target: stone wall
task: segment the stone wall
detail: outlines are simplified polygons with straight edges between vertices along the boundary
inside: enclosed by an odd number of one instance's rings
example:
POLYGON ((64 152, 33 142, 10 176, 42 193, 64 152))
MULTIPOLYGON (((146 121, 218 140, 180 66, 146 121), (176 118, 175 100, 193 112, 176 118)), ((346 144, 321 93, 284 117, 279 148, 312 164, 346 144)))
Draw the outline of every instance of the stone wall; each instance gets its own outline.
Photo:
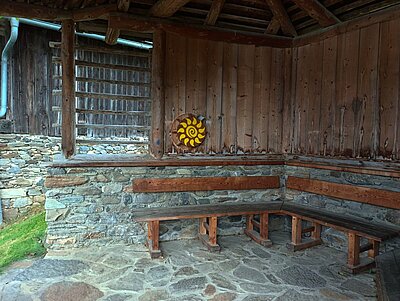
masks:
MULTIPOLYGON (((132 222, 131 210, 135 208, 152 207, 165 207, 195 204, 202 204, 232 202, 250 202, 262 200, 272 200, 282 197, 282 189, 239 191, 214 191, 167 193, 133 193, 129 191, 135 178, 156 177, 228 176, 239 176, 276 175, 283 176, 283 166, 221 166, 188 168, 180 167, 141 167, 119 168, 65 168, 50 169, 45 184, 46 190, 46 217, 48 224, 48 232, 47 241, 52 248, 93 244, 105 244, 124 241, 128 243, 144 242, 146 224, 132 222)), ((161 240, 192 238, 197 236, 197 220, 187 220, 183 221, 163 222, 161 226, 161 240)), ((218 227, 220 235, 242 233, 244 220, 240 217, 220 218, 218 227)), ((280 228, 279 219, 271 223, 280 228)))
MULTIPOLYGON (((325 209, 329 211, 360 217, 374 222, 391 224, 400 226, 400 210, 385 208, 358 202, 336 199, 314 194, 287 189, 285 189, 285 198, 300 204, 306 205, 317 208, 325 209)), ((343 184, 348 184, 379 189, 389 190, 393 191, 400 192, 400 178, 395 178, 380 176, 326 170, 291 166, 285 166, 285 177, 290 176, 301 177, 343 184)), ((322 236, 325 242, 335 247, 343 249, 347 246, 347 240, 344 233, 330 228, 324 228, 322 236)), ((400 241, 395 240, 388 243, 388 247, 392 244, 400 246, 400 241)))

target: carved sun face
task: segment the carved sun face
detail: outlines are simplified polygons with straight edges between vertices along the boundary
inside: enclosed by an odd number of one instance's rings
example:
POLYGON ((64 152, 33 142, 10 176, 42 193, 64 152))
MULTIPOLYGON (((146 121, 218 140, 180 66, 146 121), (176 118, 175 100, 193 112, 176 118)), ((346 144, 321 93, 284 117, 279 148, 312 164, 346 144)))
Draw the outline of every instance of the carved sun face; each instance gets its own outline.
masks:
POLYGON ((196 147, 200 145, 203 141, 205 137, 205 126, 202 121, 193 116, 192 118, 186 118, 182 120, 179 124, 177 132, 178 134, 178 139, 186 146, 196 147))

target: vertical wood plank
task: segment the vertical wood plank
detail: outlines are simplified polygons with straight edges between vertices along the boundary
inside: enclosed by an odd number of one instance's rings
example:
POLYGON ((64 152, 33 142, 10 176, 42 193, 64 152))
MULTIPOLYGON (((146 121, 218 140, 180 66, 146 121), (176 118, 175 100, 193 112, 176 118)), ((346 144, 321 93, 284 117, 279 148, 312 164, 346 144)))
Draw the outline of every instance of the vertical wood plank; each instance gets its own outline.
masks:
POLYGON ((373 259, 377 256, 379 255, 379 249, 380 245, 379 241, 372 240, 368 240, 370 241, 368 242, 372 244, 372 249, 368 250, 368 257, 373 259))
POLYGON ((254 59, 255 47, 250 45, 239 45, 237 81, 237 143, 238 151, 245 153, 251 152, 252 147, 252 138, 253 106, 253 97, 254 59))
POLYGON ((359 265, 360 261, 359 255, 360 247, 360 237, 355 234, 356 233, 351 233, 348 233, 348 260, 347 262, 350 267, 353 267, 359 265))
POLYGON ((283 82, 283 75, 284 67, 283 69, 284 59, 284 50, 280 49, 272 48, 271 65, 271 77, 270 88, 269 121, 269 126, 268 153, 279 153, 281 149, 282 133, 282 124, 283 90, 284 85, 283 82))
POLYGON ((255 54, 254 77, 253 92, 253 119, 252 144, 253 152, 262 153, 268 151, 268 143, 269 129, 268 122, 270 91, 271 61, 271 47, 255 47, 255 54))
POLYGON ((204 224, 207 222, 207 218, 200 218, 199 221, 199 234, 203 235, 207 234, 207 230, 204 224))
POLYGON ((282 123, 281 127, 282 135, 282 153, 286 154, 291 152, 291 147, 293 131, 293 107, 291 101, 292 97, 292 83, 293 79, 292 76, 293 68, 292 61, 293 53, 293 49, 289 48, 284 50, 284 59, 283 90, 283 94, 282 123))
POLYGON ((304 154, 306 153, 307 127, 308 93, 309 78, 308 80, 309 72, 306 71, 308 67, 307 62, 309 54, 309 46, 303 46, 298 48, 297 64, 296 87, 296 95, 295 99, 296 103, 295 114, 295 128, 296 138, 295 153, 299 153, 304 154))
POLYGON ((246 220, 246 228, 248 231, 252 231, 254 228, 253 221, 253 217, 255 216, 251 215, 247 215, 246 220))
POLYGON ((61 49, 62 71, 62 150, 63 154, 67 159, 74 155, 75 151, 76 136, 75 103, 75 63, 74 52, 75 30, 75 25, 73 20, 64 20, 62 23, 62 40, 61 49))
POLYGON ((338 133, 335 145, 335 155, 345 156, 349 157, 353 156, 354 116, 352 109, 352 105, 357 97, 357 84, 359 48, 359 40, 360 34, 359 29, 339 36, 338 39, 338 55, 336 79, 337 84, 336 88, 337 102, 335 117, 335 126, 338 130, 338 133))
POLYGON ((379 88, 380 116, 380 139, 378 155, 385 158, 396 159, 396 149, 399 150, 396 146, 396 140, 399 141, 399 136, 400 132, 397 132, 397 126, 400 124, 399 119, 400 117, 399 112, 400 106, 399 99, 400 75, 399 71, 400 65, 400 40, 396 33, 400 28, 400 20, 393 20, 393 21, 381 23, 380 27, 379 60, 379 88))
POLYGON ((302 221, 300 218, 292 216, 292 243, 295 245, 297 245, 301 243, 302 227, 302 221))
POLYGON ((217 245, 217 217, 210 217, 209 220, 209 241, 210 245, 217 245))
POLYGON ((217 153, 221 152, 221 139, 222 101, 222 95, 223 55, 223 42, 208 41, 207 72, 207 109, 206 122, 208 130, 207 151, 207 153, 217 153))
POLYGON ((335 125, 336 89, 336 80, 337 52, 337 37, 333 37, 323 41, 323 63, 322 61, 323 68, 322 77, 321 106, 320 131, 319 154, 324 156, 333 155, 334 151, 333 143, 334 145, 335 125))
POLYGON ((379 117, 378 88, 378 58, 379 36, 379 24, 375 24, 360 30, 360 50, 358 78, 358 90, 357 97, 353 102, 352 109, 354 116, 354 137, 353 156, 360 157, 375 157, 377 152, 377 145, 379 130, 379 117))
POLYGON ((151 91, 152 97, 152 126, 150 142, 150 149, 153 156, 158 159, 162 158, 164 151, 164 131, 165 109, 165 101, 164 78, 165 52, 165 32, 161 31, 154 31, 153 36, 152 71, 151 91))
POLYGON ((267 213, 263 213, 265 214, 260 214, 260 235, 261 239, 268 240, 269 236, 269 214, 267 213))
POLYGON ((291 91, 290 103, 291 109, 291 118, 289 122, 290 126, 290 137, 291 137, 289 153, 295 153, 298 147, 299 141, 299 132, 297 128, 297 120, 296 118, 298 114, 297 93, 297 87, 298 65, 298 48, 294 48, 292 54, 292 77, 290 89, 291 91))
POLYGON ((223 152, 232 153, 237 153, 236 125, 236 116, 237 86, 237 77, 238 55, 238 45, 232 44, 224 43, 223 73, 222 116, 223 116, 222 121, 222 148, 223 152))

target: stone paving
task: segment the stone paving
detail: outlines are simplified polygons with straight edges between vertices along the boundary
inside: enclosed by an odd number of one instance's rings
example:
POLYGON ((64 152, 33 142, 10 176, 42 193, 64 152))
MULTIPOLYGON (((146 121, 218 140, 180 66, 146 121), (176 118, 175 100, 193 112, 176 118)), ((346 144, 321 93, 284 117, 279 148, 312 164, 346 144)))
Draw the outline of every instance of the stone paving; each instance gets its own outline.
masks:
POLYGON ((211 253, 197 240, 187 240, 164 242, 160 245, 164 254, 164 259, 151 260, 146 249, 140 245, 118 245, 111 247, 95 247, 49 252, 45 258, 31 262, 27 261, 16 264, 0 277, 0 301, 73 301, 134 301, 156 301, 160 300, 177 301, 194 301, 198 300, 221 301, 261 301, 272 300, 276 301, 305 300, 319 301, 338 300, 376 300, 376 292, 373 273, 367 272, 354 276, 342 271, 342 265, 345 261, 346 254, 332 248, 321 246, 294 253, 287 250, 285 245, 289 240, 289 232, 272 232, 271 237, 274 244, 272 248, 264 248, 243 235, 221 237, 219 241, 222 248, 221 253, 211 253))

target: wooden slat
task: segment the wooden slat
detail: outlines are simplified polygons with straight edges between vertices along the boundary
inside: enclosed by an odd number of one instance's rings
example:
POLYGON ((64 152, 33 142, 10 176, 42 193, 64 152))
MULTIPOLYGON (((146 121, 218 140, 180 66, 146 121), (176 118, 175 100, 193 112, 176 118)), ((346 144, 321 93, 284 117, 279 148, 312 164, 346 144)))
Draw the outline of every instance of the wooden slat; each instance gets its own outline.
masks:
POLYGON ((213 0, 212 3, 211 7, 207 15, 205 22, 206 25, 215 25, 216 22, 221 11, 223 6, 224 6, 225 0, 213 0))
POLYGON ((62 21, 62 46, 61 50, 62 60, 62 80, 63 84, 62 89, 62 130, 61 128, 62 136, 62 151, 65 158, 71 158, 75 153, 75 148, 76 130, 75 126, 76 122, 75 117, 75 66, 74 55, 75 33, 75 23, 71 20, 62 21))
POLYGON ((137 221, 166 220, 189 219, 195 218, 216 217, 225 216, 248 215, 259 214, 267 211, 270 212, 275 212, 279 211, 282 205, 282 201, 266 201, 264 202, 232 203, 228 204, 194 205, 189 205, 173 207, 168 207, 164 208, 160 207, 154 208, 145 208, 132 210, 133 220, 137 221))
MULTIPOLYGON (((97 68, 101 68, 119 70, 133 71, 142 72, 151 72, 151 68, 149 67, 140 67, 123 65, 113 64, 108 64, 93 62, 89 62, 81 60, 76 60, 74 65, 81 66, 97 68)), ((60 58, 54 57, 53 58, 53 63, 59 63, 61 62, 60 58)))
POLYGON ((157 17, 169 17, 176 13, 179 9, 180 8, 190 1, 191 0, 158 0, 152 7, 150 10, 150 14, 157 17))
POLYGON ((266 0, 266 1, 270 8, 276 18, 278 18, 282 30, 284 34, 291 36, 297 36, 297 33, 281 1, 282 0, 266 0))
POLYGON ((336 198, 359 202, 384 207, 396 209, 400 209, 400 192, 391 191, 345 184, 340 184, 324 181, 293 177, 289 176, 286 185, 288 189, 293 189, 328 196, 336 198))
POLYGON ((281 153, 285 154, 289 153, 291 148, 293 135, 293 113, 292 94, 293 92, 292 87, 294 80, 292 74, 296 74, 296 69, 293 63, 294 53, 292 49, 284 49, 284 57, 283 90, 282 118, 281 127, 282 136, 281 149, 282 149, 281 153))
POLYGON ((171 192, 194 191, 221 190, 243 190, 256 189, 279 188, 279 177, 275 176, 251 176, 249 177, 206 177, 184 178, 157 178, 137 179, 133 181, 133 192, 171 192))
MULTIPOLYGON (((132 101, 151 101, 151 98, 147 97, 139 96, 123 95, 113 94, 93 93, 79 92, 75 92, 76 97, 84 98, 105 99, 123 100, 132 101)), ((53 90, 52 95, 54 96, 58 96, 62 94, 62 91, 57 90, 53 90)))
POLYGON ((166 41, 165 32, 161 31, 157 31, 154 33, 153 44, 152 69, 152 89, 151 87, 152 95, 152 119, 150 143, 150 152, 155 158, 160 159, 164 153, 164 135, 165 113, 165 96, 164 79, 166 47, 166 41))
POLYGON ((307 12, 309 16, 318 21, 319 24, 323 27, 331 26, 340 22, 340 20, 317 0, 292 0, 296 5, 307 12))

